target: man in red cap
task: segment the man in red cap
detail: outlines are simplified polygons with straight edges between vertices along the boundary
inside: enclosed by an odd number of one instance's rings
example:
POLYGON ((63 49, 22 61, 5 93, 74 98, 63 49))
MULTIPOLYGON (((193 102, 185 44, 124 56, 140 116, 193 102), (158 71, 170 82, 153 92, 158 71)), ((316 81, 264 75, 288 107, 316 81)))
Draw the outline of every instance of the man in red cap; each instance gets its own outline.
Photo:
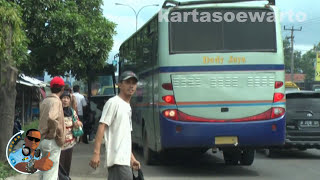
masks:
POLYGON ((54 77, 50 83, 50 87, 52 94, 46 97, 42 102, 40 106, 40 115, 39 128, 41 133, 41 137, 40 148, 44 156, 50 153, 49 159, 54 163, 51 169, 47 171, 42 171, 40 175, 40 180, 57 180, 58 177, 59 163, 61 148, 65 140, 65 132, 64 115, 63 111, 62 104, 60 97, 63 93, 65 84, 63 79, 59 77, 54 77))

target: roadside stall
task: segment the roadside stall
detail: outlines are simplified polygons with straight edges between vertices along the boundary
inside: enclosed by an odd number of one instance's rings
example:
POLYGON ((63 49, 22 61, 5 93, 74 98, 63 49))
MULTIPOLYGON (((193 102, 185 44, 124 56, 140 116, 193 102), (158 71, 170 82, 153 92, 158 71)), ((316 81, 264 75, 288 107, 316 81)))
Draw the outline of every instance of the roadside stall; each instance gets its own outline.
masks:
POLYGON ((39 105, 40 103, 46 96, 44 89, 47 85, 46 83, 37 79, 27 76, 23 74, 20 74, 17 79, 16 91, 17 91, 16 101, 15 120, 19 120, 22 125, 22 126, 27 122, 29 122, 39 117, 39 105))

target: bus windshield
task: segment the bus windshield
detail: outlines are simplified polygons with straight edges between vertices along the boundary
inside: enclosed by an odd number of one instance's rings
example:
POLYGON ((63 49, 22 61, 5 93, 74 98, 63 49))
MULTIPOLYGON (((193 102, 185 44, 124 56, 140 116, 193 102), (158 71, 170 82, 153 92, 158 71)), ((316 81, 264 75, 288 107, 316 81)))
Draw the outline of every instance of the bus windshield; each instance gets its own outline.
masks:
POLYGON ((193 16, 182 17, 182 21, 177 21, 173 22, 176 18, 178 14, 182 15, 187 12, 192 12, 193 9, 174 10, 170 12, 169 17, 171 20, 169 24, 170 38, 170 53, 187 53, 210 52, 276 52, 276 34, 274 18, 274 13, 268 9, 250 9, 246 8, 240 9, 221 8, 219 9, 196 9, 199 14, 197 21, 194 21, 193 16), (238 18, 240 13, 241 18, 238 18), (211 15, 206 17, 205 15, 211 15))

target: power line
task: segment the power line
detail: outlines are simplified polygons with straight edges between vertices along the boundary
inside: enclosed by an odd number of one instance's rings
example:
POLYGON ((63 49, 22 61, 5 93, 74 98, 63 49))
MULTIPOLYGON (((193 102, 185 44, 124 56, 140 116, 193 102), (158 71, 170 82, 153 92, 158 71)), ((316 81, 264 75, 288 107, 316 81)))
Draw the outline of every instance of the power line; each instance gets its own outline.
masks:
POLYGON ((314 17, 316 18, 312 18, 305 21, 299 22, 293 22, 287 24, 298 26, 307 25, 308 24, 309 25, 316 24, 320 22, 320 17, 314 17))
POLYGON ((306 23, 312 21, 313 21, 317 20, 315 21, 320 20, 320 17, 314 17, 316 18, 312 18, 305 21, 296 23, 298 25, 306 23))
POLYGON ((318 22, 308 23, 310 24, 305 24, 303 25, 304 31, 304 32, 308 32, 312 31, 312 33, 316 33, 318 31, 315 31, 315 28, 319 29, 320 21, 316 21, 318 22))
POLYGON ((284 30, 286 31, 290 30, 291 32, 291 36, 289 37, 291 40, 291 79, 292 83, 294 80, 293 75, 294 77, 294 43, 293 45, 294 39, 294 31, 300 31, 302 30, 302 26, 301 25, 300 29, 294 29, 294 27, 293 25, 291 29, 287 29, 284 25, 284 30))
POLYGON ((298 26, 309 24, 319 23, 320 21, 320 19, 318 20, 307 21, 300 23, 296 23, 296 25, 300 25, 298 26))

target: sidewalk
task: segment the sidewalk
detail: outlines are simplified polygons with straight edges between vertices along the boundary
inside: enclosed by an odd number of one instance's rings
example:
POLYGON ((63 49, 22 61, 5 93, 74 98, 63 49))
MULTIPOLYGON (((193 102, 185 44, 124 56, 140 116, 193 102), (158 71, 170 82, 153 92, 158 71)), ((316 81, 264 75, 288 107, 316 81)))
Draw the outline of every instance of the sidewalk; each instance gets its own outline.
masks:
MULTIPOLYGON (((93 142, 90 142, 90 144, 83 144, 83 143, 75 145, 73 152, 71 169, 70 176, 72 180, 106 180, 107 178, 107 171, 104 167, 104 162, 105 158, 104 156, 105 148, 103 144, 101 147, 101 158, 100 167, 96 170, 92 169, 89 165, 89 162, 92 156, 93 148, 93 142)), ((12 177, 7 178, 6 180, 36 180, 40 177, 38 173, 31 175, 19 175, 12 177)))

